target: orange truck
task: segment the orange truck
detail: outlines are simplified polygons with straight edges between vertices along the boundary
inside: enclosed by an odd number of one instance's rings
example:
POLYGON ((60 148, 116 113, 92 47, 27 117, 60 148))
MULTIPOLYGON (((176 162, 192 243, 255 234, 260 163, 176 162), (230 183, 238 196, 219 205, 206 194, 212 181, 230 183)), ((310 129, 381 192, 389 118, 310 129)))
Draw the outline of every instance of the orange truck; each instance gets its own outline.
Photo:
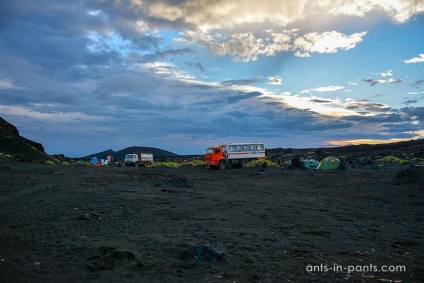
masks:
POLYGON ((229 166, 236 167, 244 167, 249 161, 256 160, 265 160, 265 148, 263 143, 229 143, 221 145, 209 147, 206 151, 205 158, 205 163, 208 168, 215 167, 221 169, 225 169, 229 166))

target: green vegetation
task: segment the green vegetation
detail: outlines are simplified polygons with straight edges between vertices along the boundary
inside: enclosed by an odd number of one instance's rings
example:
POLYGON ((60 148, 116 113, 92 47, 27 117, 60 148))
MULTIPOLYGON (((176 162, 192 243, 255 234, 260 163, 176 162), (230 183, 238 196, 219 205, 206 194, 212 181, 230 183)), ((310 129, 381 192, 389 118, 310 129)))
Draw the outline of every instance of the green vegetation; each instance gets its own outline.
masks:
POLYGON ((193 160, 191 161, 190 161, 184 164, 187 164, 185 165, 196 166, 204 166, 205 164, 204 160, 193 160))
POLYGON ((183 163, 173 162, 156 162, 149 166, 150 167, 169 167, 176 168, 181 167, 183 163))
POLYGON ((418 157, 414 158, 411 160, 415 162, 419 165, 424 165, 424 159, 422 158, 416 158, 418 157))
POLYGON ((389 155, 391 156, 387 156, 377 160, 377 161, 382 162, 392 162, 401 164, 409 162, 407 161, 409 160, 398 158, 400 157, 393 156, 389 155))
POLYGON ((156 162, 149 166, 150 167, 167 167, 178 168, 182 166, 204 166, 205 164, 206 163, 202 160, 191 160, 193 161, 183 162, 176 162, 172 161, 162 162, 156 162))
POLYGON ((275 163, 269 160, 256 160, 248 162, 245 166, 245 168, 250 168, 259 167, 263 166, 264 163, 267 163, 267 166, 270 167, 279 167, 278 164, 275 163))

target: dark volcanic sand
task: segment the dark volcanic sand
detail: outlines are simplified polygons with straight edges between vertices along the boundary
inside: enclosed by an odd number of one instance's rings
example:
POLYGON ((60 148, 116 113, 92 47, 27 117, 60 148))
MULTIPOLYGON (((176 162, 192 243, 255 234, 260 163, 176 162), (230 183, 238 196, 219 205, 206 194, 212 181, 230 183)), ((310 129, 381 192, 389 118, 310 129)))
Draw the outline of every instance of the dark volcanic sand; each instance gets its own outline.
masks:
POLYGON ((324 282, 347 279, 354 282, 421 282, 424 277, 423 204, 424 184, 420 175, 423 171, 396 176, 398 170, 308 171, 269 168, 265 172, 257 169, 209 170, 201 167, 165 168, 127 168, 72 166, 54 166, 21 163, 0 159, 0 282, 7 282, 220 282, 303 282, 307 281, 324 282), (224 252, 224 261, 197 261, 195 257, 198 244, 214 244, 224 252), (379 269, 382 265, 405 266, 406 271, 387 273, 373 271, 365 272, 371 266, 379 269), (309 264, 330 268, 337 264, 344 271, 318 270, 310 273, 306 270, 309 264), (349 274, 347 267, 358 269, 349 274))

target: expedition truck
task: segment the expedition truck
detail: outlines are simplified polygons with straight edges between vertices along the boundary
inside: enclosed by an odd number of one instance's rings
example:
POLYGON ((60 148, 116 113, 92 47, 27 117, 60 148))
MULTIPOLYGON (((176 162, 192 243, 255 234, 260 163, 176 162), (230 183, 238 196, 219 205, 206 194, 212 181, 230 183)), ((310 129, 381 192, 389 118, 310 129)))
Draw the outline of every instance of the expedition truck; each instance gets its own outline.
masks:
POLYGON ((222 145, 209 147, 206 151, 205 158, 205 163, 208 168, 212 167, 216 167, 220 169, 224 169, 228 166, 239 167, 244 167, 249 161, 256 160, 265 160, 265 148, 263 143, 231 143, 222 145))
POLYGON ((125 155, 124 162, 124 166, 144 167, 146 167, 152 164, 153 164, 153 154, 151 153, 143 153, 139 152, 135 154, 129 154, 125 155))

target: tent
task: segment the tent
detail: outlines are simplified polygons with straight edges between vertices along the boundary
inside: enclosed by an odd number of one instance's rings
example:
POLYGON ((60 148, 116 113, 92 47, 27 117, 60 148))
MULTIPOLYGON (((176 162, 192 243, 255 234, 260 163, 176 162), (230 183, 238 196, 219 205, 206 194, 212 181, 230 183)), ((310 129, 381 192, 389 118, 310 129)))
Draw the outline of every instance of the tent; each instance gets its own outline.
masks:
POLYGON ((304 170, 305 168, 304 164, 299 157, 294 157, 296 158, 291 159, 291 166, 294 168, 296 168, 304 170))
POLYGON ((93 157, 90 161, 91 164, 97 164, 98 160, 97 157, 93 157))
POLYGON ((340 164, 340 160, 337 158, 333 156, 329 156, 321 160, 321 161, 317 169, 318 170, 334 170, 339 168, 340 164))
POLYGON ((314 170, 318 168, 319 164, 320 163, 316 160, 311 158, 301 158, 301 160, 303 163, 305 168, 307 169, 314 170))

